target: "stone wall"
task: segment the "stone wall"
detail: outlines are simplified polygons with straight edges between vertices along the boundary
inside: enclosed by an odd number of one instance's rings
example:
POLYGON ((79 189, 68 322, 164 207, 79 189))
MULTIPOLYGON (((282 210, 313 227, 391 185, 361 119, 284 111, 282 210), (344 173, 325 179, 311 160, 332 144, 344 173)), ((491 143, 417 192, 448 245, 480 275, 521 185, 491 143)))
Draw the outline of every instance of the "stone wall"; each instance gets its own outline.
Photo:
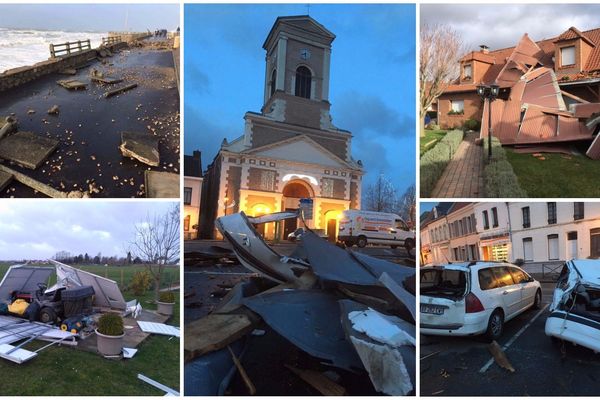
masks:
MULTIPOLYGON (((0 74, 0 92, 16 87, 44 76, 66 69, 72 68, 83 65, 90 61, 95 59, 98 55, 98 49, 92 49, 83 51, 75 54, 54 58, 28 66, 20 67, 8 70, 0 74)), ((116 51, 126 47, 126 43, 119 43, 107 47, 112 51, 116 51)))

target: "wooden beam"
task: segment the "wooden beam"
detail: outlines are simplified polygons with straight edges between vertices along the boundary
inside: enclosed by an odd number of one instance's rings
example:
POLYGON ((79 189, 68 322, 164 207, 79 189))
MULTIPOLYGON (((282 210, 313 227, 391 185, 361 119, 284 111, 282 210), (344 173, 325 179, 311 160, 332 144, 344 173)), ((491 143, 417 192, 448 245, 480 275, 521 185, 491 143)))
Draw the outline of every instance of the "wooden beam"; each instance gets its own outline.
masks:
POLYGON ((68 198, 68 193, 57 190, 49 186, 31 178, 24 174, 0 164, 0 171, 13 176, 16 180, 25 185, 47 196, 54 198, 68 198))

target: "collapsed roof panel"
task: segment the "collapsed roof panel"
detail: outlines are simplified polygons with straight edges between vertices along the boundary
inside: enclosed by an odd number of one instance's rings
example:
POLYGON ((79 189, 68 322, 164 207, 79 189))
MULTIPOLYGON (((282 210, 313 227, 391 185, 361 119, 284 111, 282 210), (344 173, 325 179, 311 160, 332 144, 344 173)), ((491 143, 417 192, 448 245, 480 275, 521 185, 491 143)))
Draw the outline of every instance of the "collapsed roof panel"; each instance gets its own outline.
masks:
POLYGON ((0 283, 0 300, 8 300, 12 291, 18 291, 32 293, 39 289, 38 284, 47 284, 50 277, 54 274, 55 270, 53 267, 41 267, 22 265, 16 265, 10 267, 0 283))

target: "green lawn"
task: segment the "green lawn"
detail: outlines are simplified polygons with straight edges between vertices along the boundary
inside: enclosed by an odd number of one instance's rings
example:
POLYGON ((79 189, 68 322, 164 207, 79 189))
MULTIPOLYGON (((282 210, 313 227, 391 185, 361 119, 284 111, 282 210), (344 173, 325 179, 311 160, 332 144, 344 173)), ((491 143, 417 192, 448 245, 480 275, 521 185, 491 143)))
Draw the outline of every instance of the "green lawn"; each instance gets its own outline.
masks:
POLYGON ((426 129, 424 136, 420 137, 420 155, 424 154, 428 150, 429 150, 442 138, 446 135, 447 131, 445 130, 430 130, 426 129))
POLYGON ((530 197, 569 197, 573 198, 600 197, 600 161, 590 159, 583 155, 574 156, 574 155, 555 154, 543 153, 544 160, 538 160, 530 154, 517 154, 511 148, 506 148, 507 158, 519 180, 520 186, 527 192, 530 197))
MULTIPOLYGON (((141 373, 175 390, 179 390, 180 365, 179 360, 180 341, 164 336, 152 335, 138 347, 138 353, 131 360, 109 360, 95 354, 65 346, 53 346, 41 351, 37 357, 21 366, 0 358, 1 395, 93 395, 97 396, 110 395, 163 395, 164 393, 137 379, 137 374, 141 373)), ((116 280, 121 287, 121 269, 123 272, 123 287, 127 286, 135 271, 144 269, 140 266, 107 267, 93 265, 80 267, 81 269, 116 280)), ((157 308, 152 302, 153 294, 151 290, 142 296, 137 296, 123 288, 124 299, 129 300, 136 298, 142 303, 142 307, 149 310, 157 308)), ((167 268, 163 278, 163 287, 179 282, 179 268, 167 268)), ((176 303, 173 316, 167 323, 178 327, 180 322, 179 292, 176 292, 176 303)), ((25 346, 29 349, 36 349, 47 343, 35 342, 25 346)), ((9 264, 0 263, 0 276, 3 276, 9 264)))

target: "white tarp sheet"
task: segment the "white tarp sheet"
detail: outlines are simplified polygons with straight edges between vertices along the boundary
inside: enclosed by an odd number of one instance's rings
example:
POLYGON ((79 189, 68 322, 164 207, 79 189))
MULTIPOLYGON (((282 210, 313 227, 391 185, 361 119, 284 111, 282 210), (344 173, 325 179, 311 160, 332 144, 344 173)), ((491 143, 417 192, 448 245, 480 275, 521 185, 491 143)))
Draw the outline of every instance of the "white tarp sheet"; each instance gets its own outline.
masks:
POLYGON ((176 327, 164 324, 145 321, 136 321, 138 325, 143 332, 171 336, 180 337, 180 330, 176 327))

